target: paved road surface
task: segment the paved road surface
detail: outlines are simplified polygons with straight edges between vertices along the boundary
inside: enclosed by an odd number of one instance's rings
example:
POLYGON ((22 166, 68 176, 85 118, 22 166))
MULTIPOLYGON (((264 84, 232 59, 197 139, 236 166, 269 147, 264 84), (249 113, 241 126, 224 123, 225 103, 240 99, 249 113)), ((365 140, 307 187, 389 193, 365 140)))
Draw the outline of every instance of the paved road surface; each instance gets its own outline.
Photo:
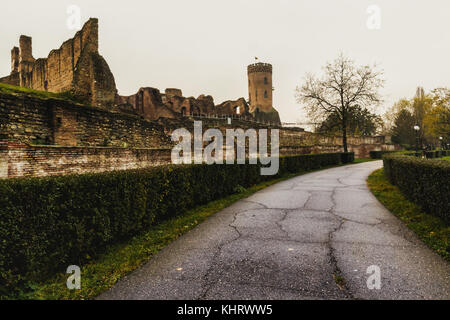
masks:
POLYGON ((276 184, 232 205, 218 213, 168 246, 142 267, 121 280, 110 290, 101 295, 99 299, 450 299, 450 265, 422 244, 417 237, 380 204, 367 188, 365 180, 370 173, 382 166, 381 161, 376 161, 324 170, 304 175, 276 184), (381 289, 367 289, 367 268, 373 265, 379 266, 381 274, 381 289), (342 276, 347 283, 343 286, 337 286, 334 275, 342 276))

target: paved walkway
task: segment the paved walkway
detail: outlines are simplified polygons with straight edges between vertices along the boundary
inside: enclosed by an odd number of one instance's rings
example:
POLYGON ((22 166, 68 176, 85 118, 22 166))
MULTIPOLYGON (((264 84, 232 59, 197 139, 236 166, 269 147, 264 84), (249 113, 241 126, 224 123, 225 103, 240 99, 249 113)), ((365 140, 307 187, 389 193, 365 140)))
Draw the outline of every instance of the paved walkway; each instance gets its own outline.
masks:
POLYGON ((376 161, 324 170, 304 175, 276 184, 232 205, 218 213, 165 248, 142 267, 120 281, 110 290, 101 295, 99 299, 450 299, 450 265, 422 244, 417 237, 380 204, 367 188, 365 180, 370 173, 382 166, 381 161, 376 161), (381 275, 381 289, 367 289, 367 268, 372 265, 379 266, 381 275), (340 280, 336 283, 334 275, 338 275, 337 279, 345 278, 345 286, 340 280))

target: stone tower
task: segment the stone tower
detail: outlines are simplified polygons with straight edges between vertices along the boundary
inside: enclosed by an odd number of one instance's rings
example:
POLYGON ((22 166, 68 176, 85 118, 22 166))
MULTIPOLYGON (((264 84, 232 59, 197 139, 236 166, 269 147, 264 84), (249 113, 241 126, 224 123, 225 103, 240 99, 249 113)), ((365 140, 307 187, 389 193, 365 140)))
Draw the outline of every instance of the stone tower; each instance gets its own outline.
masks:
POLYGON ((263 112, 267 113, 272 111, 273 106, 272 93, 272 65, 267 63, 257 63, 248 65, 247 69, 248 77, 248 88, 249 92, 250 112, 254 113, 256 110, 256 113, 263 112))

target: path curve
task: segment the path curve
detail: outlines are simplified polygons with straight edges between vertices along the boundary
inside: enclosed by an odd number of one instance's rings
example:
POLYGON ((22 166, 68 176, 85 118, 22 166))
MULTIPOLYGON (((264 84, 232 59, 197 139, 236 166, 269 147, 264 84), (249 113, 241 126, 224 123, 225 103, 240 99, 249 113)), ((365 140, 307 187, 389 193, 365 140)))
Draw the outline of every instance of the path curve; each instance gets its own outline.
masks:
POLYGON ((374 161, 318 171, 293 178, 271 186, 222 210, 166 247, 142 267, 122 279, 111 289, 99 296, 99 299, 450 299, 450 264, 429 249, 373 196, 366 186, 367 175, 382 166, 382 161, 374 161), (379 267, 381 278, 381 289, 367 287, 368 274, 367 269, 371 266, 379 267), (343 276, 345 286, 340 280, 343 276))

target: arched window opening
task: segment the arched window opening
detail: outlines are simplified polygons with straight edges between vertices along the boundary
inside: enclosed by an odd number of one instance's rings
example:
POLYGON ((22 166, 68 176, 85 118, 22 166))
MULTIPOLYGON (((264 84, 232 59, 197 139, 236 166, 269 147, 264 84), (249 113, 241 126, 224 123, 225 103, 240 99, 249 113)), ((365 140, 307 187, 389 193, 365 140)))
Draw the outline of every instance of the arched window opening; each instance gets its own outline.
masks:
POLYGON ((264 98, 268 98, 268 95, 266 90, 264 93, 264 98))
POLYGON ((268 84, 268 80, 266 76, 264 79, 264 84, 268 84))

